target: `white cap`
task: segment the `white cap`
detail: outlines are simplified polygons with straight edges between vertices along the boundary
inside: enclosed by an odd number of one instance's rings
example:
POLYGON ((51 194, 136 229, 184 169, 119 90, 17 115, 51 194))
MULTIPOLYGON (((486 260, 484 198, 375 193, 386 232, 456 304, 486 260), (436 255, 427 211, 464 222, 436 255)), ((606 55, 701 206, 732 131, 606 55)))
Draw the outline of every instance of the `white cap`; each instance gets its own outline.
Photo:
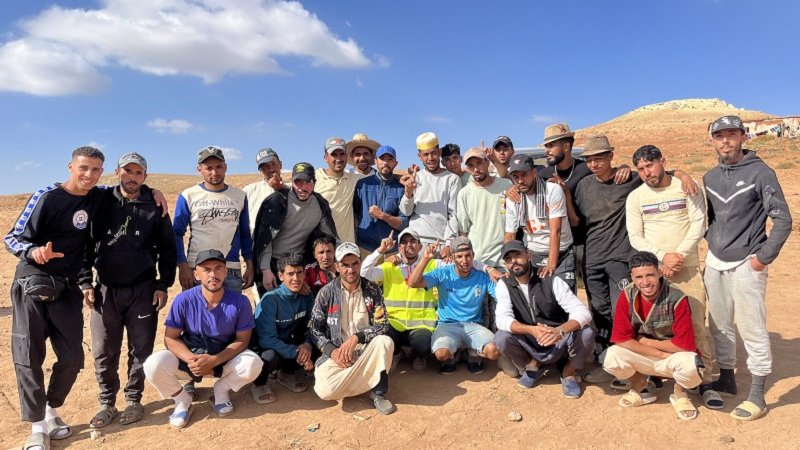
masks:
POLYGON ((336 261, 341 262, 344 257, 348 255, 354 255, 360 258, 360 251, 357 245, 351 242, 342 242, 337 248, 335 252, 336 261))

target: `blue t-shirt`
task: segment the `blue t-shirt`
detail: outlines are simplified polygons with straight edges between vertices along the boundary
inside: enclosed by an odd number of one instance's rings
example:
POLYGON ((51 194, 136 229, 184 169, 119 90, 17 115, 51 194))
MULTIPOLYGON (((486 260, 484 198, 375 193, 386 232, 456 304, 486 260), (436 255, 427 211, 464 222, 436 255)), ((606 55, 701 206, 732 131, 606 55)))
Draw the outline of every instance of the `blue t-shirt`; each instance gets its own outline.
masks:
POLYGON ((458 275, 453 265, 447 265, 436 269, 423 275, 429 289, 438 286, 438 321, 443 323, 460 322, 481 323, 483 302, 487 294, 495 296, 495 285, 486 273, 473 269, 468 277, 463 278, 458 275))
POLYGON ((174 299, 164 325, 190 334, 207 336, 220 341, 229 343, 234 341, 236 332, 250 330, 255 327, 253 313, 249 298, 233 290, 225 289, 223 297, 219 304, 212 310, 208 310, 206 301, 202 294, 202 287, 198 286, 178 294, 174 299))

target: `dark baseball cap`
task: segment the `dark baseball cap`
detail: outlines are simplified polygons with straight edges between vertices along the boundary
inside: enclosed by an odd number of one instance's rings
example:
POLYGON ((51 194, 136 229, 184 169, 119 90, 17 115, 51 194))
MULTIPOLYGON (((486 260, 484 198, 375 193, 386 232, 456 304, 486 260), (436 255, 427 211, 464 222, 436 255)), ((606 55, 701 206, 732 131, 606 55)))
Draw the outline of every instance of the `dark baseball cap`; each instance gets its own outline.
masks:
POLYGON ((257 165, 259 166, 263 164, 271 162, 273 159, 278 158, 277 154, 272 148, 267 147, 262 149, 258 152, 256 157, 257 165))
POLYGON ((527 250, 523 243, 518 240, 513 240, 505 243, 501 248, 501 259, 504 259, 507 254, 513 251, 527 252, 527 250))
POLYGON ((195 266, 199 265, 204 262, 211 260, 218 260, 226 263, 225 255, 220 251, 215 249, 210 249, 199 252, 196 258, 195 262, 195 266))
POLYGON ((292 172, 292 181, 300 180, 308 182, 316 180, 315 179, 314 167, 310 164, 306 162, 302 162, 294 165, 292 172))
POLYGON ((450 244, 451 253, 457 253, 466 251, 473 250, 471 242, 466 236, 460 236, 453 238, 450 244))
POLYGON ((498 136, 500 137, 496 138, 493 144, 493 148, 497 148, 499 144, 503 143, 504 144, 508 145, 509 147, 513 149, 513 144, 510 138, 506 136, 498 136))
POLYGON ((535 168, 534 159, 529 155, 516 155, 511 159, 508 171, 509 174, 516 171, 529 171, 535 168))
POLYGON ((216 147, 210 146, 201 150, 198 155, 198 164, 202 163, 207 159, 213 157, 217 158, 224 162, 225 162, 225 158, 222 150, 216 147))
POLYGON ((128 164, 133 163, 137 164, 143 168, 146 173, 147 169, 147 164, 146 159, 142 156, 135 152, 131 152, 124 155, 119 159, 118 164, 118 168, 124 168, 128 164))
POLYGON ((744 133, 745 129, 742 121, 740 117, 733 115, 730 115, 721 117, 714 121, 711 127, 710 132, 711 133, 728 129, 738 129, 744 133))

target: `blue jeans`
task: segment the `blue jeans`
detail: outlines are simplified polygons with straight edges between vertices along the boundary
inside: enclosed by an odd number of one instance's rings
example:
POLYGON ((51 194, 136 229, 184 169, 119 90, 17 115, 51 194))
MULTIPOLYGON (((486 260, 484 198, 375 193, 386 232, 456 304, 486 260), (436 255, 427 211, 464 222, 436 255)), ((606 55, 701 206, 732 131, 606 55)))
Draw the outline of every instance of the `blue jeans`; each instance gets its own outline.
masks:
POLYGON ((228 268, 228 273, 224 281, 224 288, 235 291, 242 294, 242 289, 243 285, 242 280, 242 274, 241 269, 236 269, 228 268))
POLYGON ((483 354, 484 346, 492 342, 495 334, 480 324, 465 322, 452 322, 450 323, 439 323, 432 335, 432 353, 440 349, 447 349, 453 356, 459 348, 471 348, 483 354))

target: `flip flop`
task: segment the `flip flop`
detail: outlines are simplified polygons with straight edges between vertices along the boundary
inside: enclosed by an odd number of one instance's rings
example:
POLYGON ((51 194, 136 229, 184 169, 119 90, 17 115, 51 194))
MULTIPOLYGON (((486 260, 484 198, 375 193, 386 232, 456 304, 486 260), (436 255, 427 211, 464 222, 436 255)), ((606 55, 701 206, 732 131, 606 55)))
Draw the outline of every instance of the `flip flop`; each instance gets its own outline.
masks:
POLYGON ((142 404, 138 402, 134 401, 126 401, 126 407, 121 414, 120 421, 120 425, 128 425, 140 421, 143 417, 144 408, 142 404), (126 420, 125 419, 126 417, 130 417, 126 420))
POLYGON ((222 417, 230 415, 234 412, 234 408, 232 402, 228 401, 224 403, 218 404, 215 403, 215 397, 213 396, 209 398, 209 402, 214 410, 218 416, 222 417))
POLYGON ((648 392, 646 388, 640 393, 632 389, 622 396, 622 397, 618 402, 619 405, 624 408, 638 407, 650 404, 656 401, 657 397, 655 394, 648 392))
POLYGON ((40 447, 44 450, 50 450, 50 437, 47 433, 41 432, 33 433, 28 437, 22 450, 30 450, 34 448, 40 447))
POLYGON ((692 420, 696 419, 698 415, 698 411, 693 405, 688 397, 683 397, 677 398, 674 394, 670 394, 669 400, 675 412, 678 419, 683 420, 692 420), (684 416, 682 413, 685 412, 692 412, 691 416, 684 416))
POLYGON ((258 404, 267 404, 272 403, 276 401, 276 397, 274 393, 270 387, 266 384, 262 386, 257 386, 253 384, 251 387, 251 393, 255 402, 258 404), (261 396, 269 396, 265 399, 262 399, 261 396))
POLYGON ((101 428, 111 424, 116 417, 118 413, 118 409, 115 407, 108 404, 101 404, 101 405, 94 417, 91 420, 89 424, 90 428, 101 428), (95 423, 95 421, 99 421, 99 423, 95 423))
POLYGON ((766 412, 767 408, 762 409, 752 402, 748 401, 744 401, 737 406, 730 414, 734 419, 742 421, 750 421, 755 420, 762 416, 766 412), (750 415, 747 416, 741 416, 734 413, 738 410, 744 411, 750 415))
POLYGON ((57 416, 45 420, 48 428, 48 434, 51 440, 60 440, 65 439, 71 436, 73 432, 72 428, 64 422, 62 418, 57 416), (67 429, 68 430, 66 434, 59 434, 58 432, 63 429, 67 429))
POLYGON ((291 375, 282 381, 280 377, 277 378, 278 383, 290 390, 292 392, 297 393, 306 391, 308 387, 304 381, 298 381, 295 375, 291 375))
POLYGON ((194 409, 194 405, 190 404, 189 408, 185 411, 174 413, 169 416, 169 424, 173 427, 177 428, 181 428, 185 427, 188 423, 194 409))
POLYGON ((703 403, 707 408, 717 410, 724 408, 724 401, 718 392, 712 389, 708 389, 703 393, 702 397, 703 403))

